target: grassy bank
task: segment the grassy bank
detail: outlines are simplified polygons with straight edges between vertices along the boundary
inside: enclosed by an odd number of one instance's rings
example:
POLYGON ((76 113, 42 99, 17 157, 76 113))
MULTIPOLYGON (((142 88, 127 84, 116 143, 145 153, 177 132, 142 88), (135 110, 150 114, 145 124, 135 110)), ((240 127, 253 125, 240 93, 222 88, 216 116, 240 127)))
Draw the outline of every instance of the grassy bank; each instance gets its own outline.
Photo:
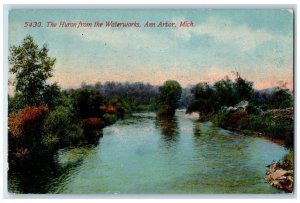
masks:
POLYGON ((271 140, 271 141, 290 149, 288 154, 268 166, 265 179, 266 181, 276 188, 284 190, 289 193, 293 192, 294 174, 293 170, 294 166, 294 157, 293 153, 294 139, 294 132, 293 128, 294 124, 294 115, 293 108, 283 109, 273 109, 263 112, 254 112, 247 109, 241 109, 234 111, 219 111, 219 113, 212 116, 211 118, 214 124, 223 128, 231 130, 240 132, 244 134, 258 136, 271 140))
POLYGON ((263 112, 257 113, 255 114, 246 109, 242 109, 235 111, 231 111, 227 112, 223 111, 220 111, 212 117, 212 120, 216 125, 226 129, 242 132, 246 134, 261 136, 283 145, 289 148, 293 148, 293 133, 293 108, 288 109, 274 109, 263 112))

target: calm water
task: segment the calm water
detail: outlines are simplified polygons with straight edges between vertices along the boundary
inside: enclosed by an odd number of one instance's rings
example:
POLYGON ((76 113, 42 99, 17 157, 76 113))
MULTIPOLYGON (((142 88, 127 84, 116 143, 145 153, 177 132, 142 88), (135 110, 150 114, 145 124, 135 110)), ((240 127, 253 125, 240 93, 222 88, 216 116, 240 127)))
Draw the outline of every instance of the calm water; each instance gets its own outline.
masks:
POLYGON ((69 193, 92 194, 100 193, 119 194, 171 194, 194 193, 198 194, 227 193, 283 193, 264 181, 266 166, 274 160, 279 160, 287 151, 282 147, 262 138, 247 136, 216 128, 210 123, 201 123, 192 116, 185 115, 183 111, 177 111, 175 118, 170 120, 157 120, 154 113, 135 114, 129 118, 120 121, 115 124, 104 129, 102 138, 94 145, 59 151, 54 160, 36 167, 37 163, 33 163, 34 167, 29 171, 20 173, 16 172, 9 175, 9 187, 10 191, 25 193, 69 193))

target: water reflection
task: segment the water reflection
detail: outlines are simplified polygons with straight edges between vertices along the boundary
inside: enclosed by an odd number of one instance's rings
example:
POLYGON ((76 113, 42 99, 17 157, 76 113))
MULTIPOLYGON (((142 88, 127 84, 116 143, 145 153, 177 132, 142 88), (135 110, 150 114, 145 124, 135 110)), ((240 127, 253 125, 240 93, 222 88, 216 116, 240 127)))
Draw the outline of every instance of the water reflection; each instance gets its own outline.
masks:
POLYGON ((62 189, 62 183, 67 183, 74 170, 81 165, 86 155, 91 153, 97 145, 93 144, 85 146, 67 150, 62 150, 57 153, 57 155, 50 157, 34 158, 10 167, 8 173, 8 191, 11 193, 33 193, 38 194, 53 193, 57 193, 56 189, 57 189, 60 184, 62 189), (69 157, 65 158, 65 161, 61 162, 61 153, 65 153, 69 154, 69 157), (75 154, 71 151, 76 149, 75 154))
POLYGON ((194 136, 201 136, 202 131, 201 126, 202 125, 198 122, 194 122, 194 126, 193 130, 194 136))
POLYGON ((32 162, 29 168, 24 167, 14 171, 10 170, 10 191, 15 192, 32 193, 95 194, 99 193, 120 194, 187 194, 256 193, 281 193, 277 189, 264 182, 266 167, 274 159, 279 160, 286 152, 284 148, 261 138, 245 136, 215 127, 209 122, 203 123, 189 118, 182 112, 177 112, 175 117, 166 119, 156 118, 154 113, 143 114, 134 118, 124 119, 109 127, 104 129, 104 135, 99 145, 88 147, 78 147, 66 150, 60 150, 54 160, 32 162))
POLYGON ((174 117, 156 117, 155 124, 160 130, 162 137, 163 140, 166 145, 166 146, 170 147, 171 146, 177 141, 179 133, 179 129, 178 120, 176 116, 172 116, 174 117))

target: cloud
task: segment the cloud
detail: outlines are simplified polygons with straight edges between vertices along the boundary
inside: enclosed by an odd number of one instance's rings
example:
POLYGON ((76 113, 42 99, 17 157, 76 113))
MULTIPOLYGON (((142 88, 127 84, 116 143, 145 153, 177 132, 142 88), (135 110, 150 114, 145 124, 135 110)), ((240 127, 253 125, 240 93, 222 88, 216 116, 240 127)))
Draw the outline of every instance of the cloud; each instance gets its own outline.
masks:
POLYGON ((158 31, 154 33, 152 32, 148 32, 142 28, 123 28, 125 29, 119 28, 115 29, 109 28, 79 28, 69 33, 72 35, 87 41, 104 43, 109 46, 113 48, 126 48, 132 50, 138 50, 145 49, 150 50, 156 52, 160 50, 165 50, 177 45, 176 44, 176 41, 172 39, 166 35, 162 34, 158 31))
POLYGON ((192 35, 196 35, 200 36, 203 35, 207 35, 213 38, 215 42, 220 44, 223 43, 230 44, 237 48, 241 51, 247 51, 256 48, 260 44, 267 42, 274 41, 282 41, 286 42, 286 37, 282 36, 275 35, 263 28, 259 29, 252 29, 246 25, 240 25, 238 26, 233 24, 231 20, 216 18, 209 18, 205 23, 197 25, 195 27, 187 29, 179 28, 176 31, 176 36, 182 38, 186 40, 190 39, 192 35))

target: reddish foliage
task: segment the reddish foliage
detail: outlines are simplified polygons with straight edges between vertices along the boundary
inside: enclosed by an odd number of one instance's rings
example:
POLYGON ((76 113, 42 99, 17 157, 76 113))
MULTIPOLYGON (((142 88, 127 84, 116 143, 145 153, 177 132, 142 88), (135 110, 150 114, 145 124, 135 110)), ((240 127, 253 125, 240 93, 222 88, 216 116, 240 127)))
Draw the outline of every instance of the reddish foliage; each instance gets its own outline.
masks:
POLYGON ((117 113, 117 109, 113 106, 111 105, 107 105, 109 106, 101 106, 100 109, 101 110, 106 113, 112 114, 116 114, 117 113))
POLYGON ((234 128, 236 128, 239 122, 243 120, 241 119, 245 119, 247 116, 248 115, 246 111, 239 111, 235 112, 230 115, 229 116, 227 120, 228 126, 230 126, 234 128))
POLYGON ((13 114, 9 119, 8 124, 9 130, 11 133, 13 137, 18 138, 22 136, 26 130, 26 129, 30 128, 30 125, 36 123, 42 119, 48 112, 48 108, 45 106, 33 106, 31 107, 27 107, 20 110, 16 113, 13 114))
POLYGON ((82 121, 83 127, 87 130, 96 130, 101 129, 103 128, 105 123, 104 122, 101 118, 100 118, 90 117, 92 118, 83 119, 82 121))
POLYGON ((21 158, 23 158, 28 157, 28 156, 30 153, 29 149, 25 148, 16 148, 15 151, 15 153, 14 153, 16 157, 21 158))

